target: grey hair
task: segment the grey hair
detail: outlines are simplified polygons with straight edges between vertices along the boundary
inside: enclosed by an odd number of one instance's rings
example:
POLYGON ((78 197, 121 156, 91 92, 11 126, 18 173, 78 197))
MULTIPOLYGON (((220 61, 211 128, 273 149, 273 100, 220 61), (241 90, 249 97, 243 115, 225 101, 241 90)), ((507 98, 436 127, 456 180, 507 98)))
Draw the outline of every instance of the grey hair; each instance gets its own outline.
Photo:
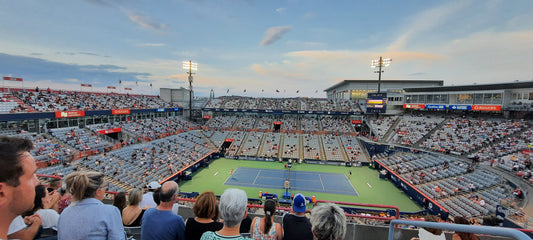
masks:
POLYGON ((219 205, 221 217, 224 221, 224 225, 228 227, 235 227, 239 225, 243 219, 246 211, 247 211, 247 197, 246 192, 240 189, 230 188, 224 191, 220 198, 220 203, 219 205))
POLYGON ((310 219, 312 227, 312 231, 315 236, 318 240, 339 240, 344 239, 346 232, 346 218, 344 212, 340 207, 335 204, 331 203, 326 203, 318 206, 312 209, 312 213, 310 219))

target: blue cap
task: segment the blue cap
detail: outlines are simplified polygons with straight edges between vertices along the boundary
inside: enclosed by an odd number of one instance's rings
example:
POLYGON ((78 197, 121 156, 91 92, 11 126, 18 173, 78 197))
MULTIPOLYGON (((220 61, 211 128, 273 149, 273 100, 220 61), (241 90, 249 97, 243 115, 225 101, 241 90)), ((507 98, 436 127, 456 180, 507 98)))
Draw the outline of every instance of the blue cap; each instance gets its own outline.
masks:
POLYGON ((299 193, 295 195, 293 201, 293 211, 297 213, 305 213, 306 207, 306 202, 305 197, 303 194, 299 193))

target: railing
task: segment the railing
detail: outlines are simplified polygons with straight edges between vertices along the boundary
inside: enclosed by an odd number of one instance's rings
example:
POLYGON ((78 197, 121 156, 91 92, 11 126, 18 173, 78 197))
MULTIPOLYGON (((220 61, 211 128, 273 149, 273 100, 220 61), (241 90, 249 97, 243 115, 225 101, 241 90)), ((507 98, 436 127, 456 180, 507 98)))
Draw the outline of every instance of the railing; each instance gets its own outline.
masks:
POLYGON ((527 235, 517 229, 499 227, 479 226, 458 224, 446 223, 426 222, 422 221, 402 220, 392 220, 389 226, 389 231, 388 240, 394 240, 394 233, 395 225, 399 224, 404 225, 410 225, 420 227, 434 228, 438 229, 449 230, 459 232, 475 233, 480 234, 498 236, 509 237, 514 239, 525 240, 530 240, 531 238, 527 235))

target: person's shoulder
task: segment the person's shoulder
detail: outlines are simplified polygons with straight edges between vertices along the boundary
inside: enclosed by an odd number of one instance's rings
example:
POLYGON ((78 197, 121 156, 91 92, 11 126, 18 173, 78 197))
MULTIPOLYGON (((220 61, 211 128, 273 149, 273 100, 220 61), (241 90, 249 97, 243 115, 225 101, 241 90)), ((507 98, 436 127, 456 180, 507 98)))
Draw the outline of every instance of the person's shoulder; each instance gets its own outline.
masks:
POLYGON ((203 233, 201 237, 201 240, 207 240, 216 239, 215 236, 214 232, 210 231, 207 231, 203 233))

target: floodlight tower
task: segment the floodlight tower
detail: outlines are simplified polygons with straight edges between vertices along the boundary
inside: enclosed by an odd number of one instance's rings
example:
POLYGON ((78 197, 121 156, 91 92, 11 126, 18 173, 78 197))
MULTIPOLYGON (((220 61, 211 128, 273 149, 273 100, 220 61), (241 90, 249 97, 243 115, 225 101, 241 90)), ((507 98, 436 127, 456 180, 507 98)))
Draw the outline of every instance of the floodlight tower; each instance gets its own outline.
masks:
POLYGON ((379 73, 378 84, 378 93, 380 93, 381 77, 381 73, 385 71, 382 70, 382 68, 389 66, 390 66, 392 59, 390 58, 383 59, 380 55, 380 58, 377 60, 372 60, 371 63, 371 67, 374 68, 380 68, 376 71, 373 72, 375 73, 379 73))
POLYGON ((192 121, 192 99, 193 89, 192 85, 193 79, 193 74, 197 73, 198 69, 198 64, 190 60, 188 61, 183 61, 182 64, 183 69, 187 71, 187 74, 189 74, 188 78, 189 84, 189 120, 192 121))

